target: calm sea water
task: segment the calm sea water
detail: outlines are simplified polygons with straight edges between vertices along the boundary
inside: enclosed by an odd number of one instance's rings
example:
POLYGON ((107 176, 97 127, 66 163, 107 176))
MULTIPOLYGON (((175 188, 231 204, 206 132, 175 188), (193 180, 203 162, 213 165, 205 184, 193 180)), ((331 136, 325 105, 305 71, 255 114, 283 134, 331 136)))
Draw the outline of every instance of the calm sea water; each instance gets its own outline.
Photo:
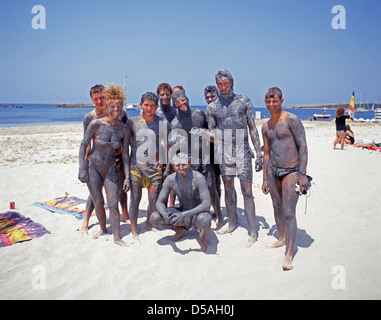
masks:
MULTIPOLYGON (((33 125, 56 124, 81 123, 85 114, 92 110, 94 108, 58 108, 53 105, 29 104, 23 104, 23 108, 8 108, 0 107, 0 127, 9 127, 33 125)), ((336 110, 332 109, 323 110, 319 109, 284 109, 299 116, 303 120, 312 120, 315 113, 320 114, 324 111, 331 116, 328 120, 318 120, 321 121, 330 121, 334 119, 336 110)), ((374 111, 364 111, 362 112, 357 112, 355 118, 374 119, 374 111)), ((270 118, 270 113, 264 108, 254 108, 252 112, 260 111, 262 119, 265 117, 270 118)), ((138 109, 128 109, 126 111, 128 116, 131 117, 139 115, 141 111, 138 109)), ((200 108, 206 111, 206 106, 190 106, 193 108, 200 108)))

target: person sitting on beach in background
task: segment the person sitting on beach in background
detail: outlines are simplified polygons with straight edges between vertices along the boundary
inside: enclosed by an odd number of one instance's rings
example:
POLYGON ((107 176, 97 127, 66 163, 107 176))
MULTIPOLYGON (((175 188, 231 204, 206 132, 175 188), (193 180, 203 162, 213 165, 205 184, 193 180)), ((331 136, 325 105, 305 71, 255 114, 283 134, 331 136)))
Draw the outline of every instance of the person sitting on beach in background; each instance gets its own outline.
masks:
POLYGON ((224 137, 223 143, 221 144, 222 152, 222 158, 219 165, 221 172, 221 176, 224 183, 226 208, 229 224, 226 230, 217 232, 220 234, 232 233, 236 229, 237 207, 237 196, 234 184, 234 178, 239 177, 241 189, 244 200, 244 208, 249 230, 249 239, 247 245, 249 248, 257 239, 256 220, 254 199, 252 189, 252 181, 253 177, 252 168, 252 158, 250 150, 249 135, 255 149, 257 157, 255 164, 255 168, 257 172, 262 170, 262 155, 260 149, 260 141, 253 113, 252 104, 249 98, 245 96, 235 94, 233 88, 233 78, 228 70, 221 70, 215 76, 217 85, 220 91, 220 97, 209 104, 206 111, 206 115, 209 129, 214 132, 215 137, 218 137, 218 132, 222 132, 224 137), (232 156, 235 151, 235 157, 232 156))
POLYGON ((211 222, 212 218, 209 212, 209 209, 211 204, 209 192, 205 177, 200 173, 191 169, 188 155, 182 153, 173 156, 171 162, 176 172, 168 176, 165 180, 156 205, 157 211, 152 214, 151 219, 152 225, 159 228, 171 229, 175 231, 175 240, 177 240, 188 230, 193 226, 199 233, 199 241, 202 251, 206 253, 207 245, 205 238, 211 228, 211 222), (171 190, 175 192, 179 200, 180 204, 180 208, 168 207, 166 206, 169 194, 171 190))
POLYGON ((344 126, 346 127, 346 132, 345 130, 346 137, 345 135, 345 140, 344 140, 346 144, 354 144, 355 140, 354 136, 354 132, 351 129, 349 125, 344 126))
POLYGON ((156 211, 156 203, 161 187, 163 175, 163 162, 167 155, 167 135, 164 133, 169 131, 169 125, 167 121, 155 114, 155 112, 158 107, 158 98, 156 94, 152 92, 147 92, 141 96, 141 103, 142 115, 131 118, 128 122, 131 129, 131 161, 130 165, 131 185, 131 197, 129 209, 132 235, 135 239, 139 240, 137 228, 137 222, 139 210, 139 206, 142 195, 142 188, 147 188, 149 205, 147 211, 146 229, 152 230, 150 219, 152 212, 156 211))
MULTIPOLYGON (((203 132, 207 132, 208 127, 205 114, 203 110, 198 108, 191 109, 189 105, 189 100, 184 91, 180 90, 173 93, 172 95, 173 103, 177 110, 177 114, 170 125, 171 132, 170 137, 175 140, 180 137, 182 132, 187 136, 183 137, 187 140, 186 150, 182 151, 188 153, 192 160, 191 166, 193 171, 197 171, 203 174, 207 182, 213 208, 217 217, 217 230, 222 226, 223 222, 220 205, 220 198, 216 186, 214 168, 210 161, 210 146, 209 141, 206 140, 206 146, 203 142, 203 132), (203 154, 203 148, 204 150, 208 154, 203 154)), ((170 162, 166 169, 166 176, 169 176, 170 162)), ((176 140, 172 144, 171 150, 176 148, 176 140)), ((168 158, 172 158, 170 154, 168 158)))
POLYGON ((270 192, 274 210, 274 215, 279 236, 279 239, 269 248, 275 248, 286 245, 285 259, 282 266, 284 270, 289 270, 293 269, 292 260, 292 253, 297 230, 296 213, 296 207, 299 195, 295 190, 296 184, 299 184, 301 192, 306 191, 309 183, 306 174, 308 155, 305 131, 302 123, 299 118, 295 115, 282 110, 282 104, 284 100, 282 97, 282 92, 279 88, 273 87, 268 90, 265 96, 265 104, 272 117, 262 127, 262 133, 264 144, 263 181, 262 190, 265 195, 270 192))
POLYGON ((114 242, 120 245, 125 245, 120 236, 120 218, 118 205, 119 193, 119 178, 116 161, 115 150, 122 148, 122 154, 125 180, 123 182, 123 186, 124 192, 127 192, 130 186, 129 157, 129 143, 131 131, 128 126, 121 122, 119 118, 122 112, 125 96, 123 89, 119 86, 113 84, 103 90, 103 94, 105 98, 105 111, 108 115, 104 118, 92 120, 85 133, 84 138, 81 144, 79 154, 79 173, 78 177, 80 181, 87 184, 95 209, 101 230, 97 237, 107 233, 106 222, 106 216, 104 206, 104 200, 102 192, 103 186, 105 187, 107 202, 110 212, 110 216, 114 242), (86 159, 86 150, 92 139, 94 142, 86 159))
MULTIPOLYGON (((102 84, 97 84, 90 89, 90 96, 95 106, 95 109, 91 111, 84 116, 83 123, 83 130, 84 136, 91 121, 105 117, 107 114, 104 109, 104 97, 103 93, 104 87, 102 84)), ((122 161, 121 148, 115 151, 117 165, 117 169, 119 177, 119 200, 122 210, 122 216, 125 221, 129 220, 127 204, 128 199, 127 194, 123 191, 124 171, 122 161)), ((87 200, 84 218, 81 226, 80 231, 83 234, 87 233, 88 231, 89 220, 94 209, 94 204, 90 194, 87 200)), ((128 119, 128 117, 125 111, 123 109, 119 118, 121 122, 126 123, 128 119)), ((86 149, 86 157, 89 152, 91 148, 91 142, 86 149)))
POLYGON ((335 151, 336 147, 336 144, 339 143, 341 144, 341 150, 345 149, 344 148, 345 136, 347 135, 345 134, 346 126, 345 128, 346 123, 346 119, 350 119, 351 118, 348 112, 344 109, 345 108, 341 106, 337 108, 336 113, 336 117, 335 121, 336 125, 336 138, 333 144, 333 148, 335 151))
POLYGON ((381 151, 381 143, 375 143, 374 141, 370 142, 362 142, 360 141, 353 144, 354 147, 366 149, 376 151, 381 151))

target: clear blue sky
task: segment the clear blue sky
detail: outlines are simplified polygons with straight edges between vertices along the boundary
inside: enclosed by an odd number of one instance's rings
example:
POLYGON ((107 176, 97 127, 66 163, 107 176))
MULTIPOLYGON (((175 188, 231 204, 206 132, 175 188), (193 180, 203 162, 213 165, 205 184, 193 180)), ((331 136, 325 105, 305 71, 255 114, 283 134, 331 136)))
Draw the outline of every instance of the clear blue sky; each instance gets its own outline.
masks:
POLYGON ((228 0, 179 0, 175 1, 139 0, 78 1, 70 0, 0 0, 0 103, 90 102, 88 88, 97 83, 107 84, 113 82, 123 85, 124 74, 128 76, 128 102, 138 102, 143 93, 156 90, 157 85, 162 82, 184 86, 192 105, 204 105, 203 90, 206 85, 215 84, 214 76, 219 69, 228 69, 235 79, 234 92, 249 96, 254 105, 263 105, 264 94, 270 86, 278 86, 284 91, 285 105, 339 102, 349 102, 352 90, 356 90, 356 102, 361 91, 362 102, 376 102, 381 95, 381 1, 377 0, 228 0), (46 10, 46 30, 33 30, 31 23, 34 16, 31 12, 33 5, 43 5, 46 10), (330 24, 335 15, 331 13, 332 7, 339 4, 346 8, 346 30, 334 30, 330 24))

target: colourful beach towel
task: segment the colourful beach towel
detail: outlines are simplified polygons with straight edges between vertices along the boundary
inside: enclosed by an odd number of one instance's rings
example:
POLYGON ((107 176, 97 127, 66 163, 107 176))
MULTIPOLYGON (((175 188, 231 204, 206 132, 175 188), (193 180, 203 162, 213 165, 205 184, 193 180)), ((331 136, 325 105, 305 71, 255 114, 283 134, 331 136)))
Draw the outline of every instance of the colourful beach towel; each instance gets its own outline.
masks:
POLYGON ((81 199, 73 196, 66 196, 64 197, 59 197, 48 201, 40 202, 36 202, 31 205, 34 206, 46 209, 50 211, 62 214, 70 214, 80 219, 84 219, 86 200, 81 199))
MULTIPOLYGON (((84 218, 86 205, 86 200, 78 198, 74 196, 66 196, 64 197, 59 197, 48 201, 42 202, 36 202, 31 205, 34 206, 46 209, 50 211, 62 214, 70 214, 81 220, 84 218)), ((105 203, 105 210, 109 209, 105 203)))
POLYGON ((5 213, 0 213, 0 247, 10 246, 17 242, 25 241, 40 237, 48 233, 50 233, 40 224, 33 222, 30 218, 26 218, 17 212, 9 211, 5 213))

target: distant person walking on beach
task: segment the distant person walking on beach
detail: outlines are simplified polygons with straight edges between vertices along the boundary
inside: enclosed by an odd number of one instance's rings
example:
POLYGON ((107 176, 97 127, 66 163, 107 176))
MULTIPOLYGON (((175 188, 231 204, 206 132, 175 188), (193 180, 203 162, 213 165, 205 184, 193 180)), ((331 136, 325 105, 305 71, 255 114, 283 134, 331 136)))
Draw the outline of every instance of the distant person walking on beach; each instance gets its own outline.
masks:
MULTIPOLYGON (((83 123, 83 131, 85 135, 87 129, 92 120, 103 118, 107 116, 107 112, 104 105, 104 98, 103 91, 105 87, 101 84, 97 84, 90 89, 90 96, 95 106, 95 109, 91 111, 84 116, 83 123)), ((115 150, 115 152, 120 185, 119 188, 119 201, 122 209, 122 213, 123 219, 127 221, 129 219, 127 203, 128 199, 127 193, 123 192, 124 171, 122 161, 121 149, 115 150)), ((80 230, 81 233, 87 233, 88 231, 89 220, 94 209, 94 204, 90 194, 86 203, 85 215, 80 230)), ((123 123, 126 123, 128 119, 126 112, 123 109, 119 118, 123 123)), ((91 148, 91 142, 86 149, 86 157, 89 152, 91 148)))
POLYGON ((339 143, 341 144, 341 150, 345 149, 344 148, 344 145, 346 133, 346 119, 350 119, 351 118, 348 112, 348 111, 345 110, 343 106, 341 106, 337 108, 336 113, 335 124, 336 122, 336 138, 333 144, 333 148, 335 151, 336 147, 336 144, 339 143))
POLYGON ((125 180, 123 182, 124 192, 127 192, 130 186, 130 174, 128 166, 129 162, 129 142, 131 133, 129 127, 122 123, 119 118, 122 112, 125 98, 124 90, 119 86, 115 85, 111 85, 103 91, 105 102, 105 111, 108 115, 104 118, 92 120, 85 133, 84 138, 81 144, 79 154, 79 172, 78 177, 80 181, 87 184, 95 209, 101 230, 98 236, 108 233, 106 226, 106 216, 104 206, 104 200, 102 192, 103 186, 105 187, 107 202, 110 212, 110 216, 114 242, 120 245, 125 245, 120 236, 120 217, 118 205, 119 193, 119 176, 117 170, 115 151, 122 147, 122 154, 125 180), (93 138, 94 143, 87 157, 85 151, 93 138))
POLYGON ((293 269, 292 258, 292 253, 297 230, 296 213, 296 206, 298 201, 299 195, 295 190, 296 184, 299 184, 301 192, 306 191, 308 187, 309 182, 306 175, 307 159, 308 158, 305 131, 300 119, 295 115, 282 110, 282 104, 284 100, 282 97, 282 92, 279 88, 273 87, 268 90, 265 96, 265 104, 271 115, 269 121, 262 126, 262 133, 264 144, 263 181, 262 190, 265 195, 270 192, 273 204, 275 220, 279 236, 279 239, 269 248, 275 248, 286 245, 285 259, 282 266, 284 270, 289 270, 293 269))

